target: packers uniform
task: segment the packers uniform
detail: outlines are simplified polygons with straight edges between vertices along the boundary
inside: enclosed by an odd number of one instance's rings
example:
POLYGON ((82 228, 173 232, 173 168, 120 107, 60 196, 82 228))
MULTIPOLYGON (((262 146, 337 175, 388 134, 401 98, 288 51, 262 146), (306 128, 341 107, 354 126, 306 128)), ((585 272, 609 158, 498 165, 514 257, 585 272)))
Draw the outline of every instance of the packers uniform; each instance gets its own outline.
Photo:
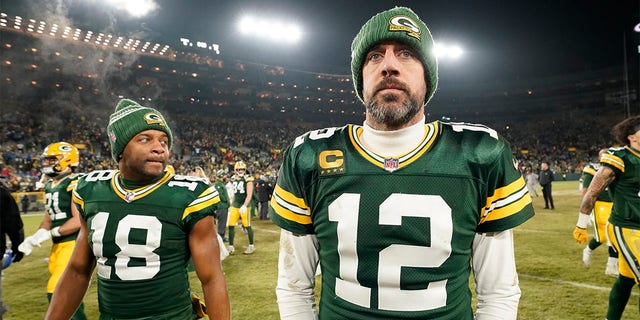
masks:
MULTIPOLYGON (((72 191, 82 174, 71 174, 60 179, 59 183, 54 186, 54 180, 52 179, 45 183, 44 191, 45 193, 45 209, 51 220, 51 229, 61 226, 72 218, 71 202, 72 191)), ((52 235, 52 245, 49 259, 48 268, 51 275, 47 283, 47 293, 52 294, 58 281, 69 261, 74 248, 78 232, 58 237, 52 235)))
POLYGON ((229 213, 228 226, 235 226, 239 219, 241 219, 242 224, 245 228, 251 225, 250 218, 250 208, 247 208, 247 210, 244 214, 240 214, 239 209, 244 203, 247 197, 247 187, 248 183, 252 183, 255 179, 250 175, 247 174, 241 175, 234 174, 231 179, 231 182, 233 186, 234 194, 232 204, 229 213))
MULTIPOLYGON (((595 231, 595 238, 597 242, 602 243, 607 241, 606 235, 607 231, 606 225, 611 213, 611 211, 613 204, 608 188, 599 194, 594 204, 594 207, 592 219, 595 231)), ((589 163, 583 170, 581 178, 583 188, 587 190, 594 176, 599 168, 599 164, 593 164, 589 163)))
POLYGON ((611 148, 601 157, 600 164, 611 168, 615 174, 615 178, 609 186, 613 202, 613 207, 609 221, 608 231, 609 239, 615 247, 619 254, 619 268, 620 274, 626 277, 635 279, 638 284, 640 280, 640 231, 640 152, 628 146, 618 148, 611 148))
POLYGON ((186 264, 190 258, 188 240, 189 232, 199 220, 212 215, 219 200, 217 190, 200 178, 176 175, 167 170, 158 181, 142 186, 125 186, 118 170, 102 170, 91 172, 78 182, 72 197, 87 224, 89 244, 96 258, 97 268, 99 307, 101 318, 188 319, 194 319, 186 264))
POLYGON ((368 151, 360 140, 363 128, 356 125, 312 131, 299 137, 286 150, 271 203, 271 219, 282 228, 295 234, 314 234, 317 238, 322 281, 319 317, 325 319, 472 319, 471 294, 468 286, 471 266, 472 244, 476 233, 501 232, 521 224, 534 215, 530 197, 521 174, 514 165, 510 147, 495 131, 484 126, 436 121, 425 125, 425 135, 414 150, 397 158, 386 158, 368 151))

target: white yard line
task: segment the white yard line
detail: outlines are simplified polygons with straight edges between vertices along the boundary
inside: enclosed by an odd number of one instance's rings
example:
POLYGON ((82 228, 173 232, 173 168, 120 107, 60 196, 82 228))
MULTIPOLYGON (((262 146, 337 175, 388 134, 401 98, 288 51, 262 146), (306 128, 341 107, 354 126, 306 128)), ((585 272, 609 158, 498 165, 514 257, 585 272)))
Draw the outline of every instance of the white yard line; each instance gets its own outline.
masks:
MULTIPOLYGON (((604 291, 610 291, 612 287, 605 287, 587 284, 578 282, 562 280, 555 278, 550 278, 524 274, 519 273, 519 277, 541 281, 545 281, 550 282, 567 285, 595 290, 604 291)), ((634 290, 631 295, 637 296, 639 293, 634 290)))

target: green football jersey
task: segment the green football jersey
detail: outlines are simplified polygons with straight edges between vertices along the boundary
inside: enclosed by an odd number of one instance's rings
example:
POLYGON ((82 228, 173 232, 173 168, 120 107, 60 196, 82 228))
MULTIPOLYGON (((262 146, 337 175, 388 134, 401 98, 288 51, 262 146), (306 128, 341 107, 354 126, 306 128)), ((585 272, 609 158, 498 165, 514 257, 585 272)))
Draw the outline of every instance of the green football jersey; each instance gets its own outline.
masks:
POLYGON ((187 263, 190 258, 188 240, 189 233, 197 222, 203 218, 212 215, 219 200, 218 192, 202 179, 190 176, 181 176, 168 172, 159 180, 152 184, 134 189, 127 189, 122 185, 119 172, 114 170, 92 171, 79 181, 73 195, 73 199, 87 224, 89 242, 97 261, 99 309, 102 316, 121 318, 147 317, 167 319, 193 319, 187 269, 187 263))
POLYGON ((426 132, 419 146, 412 151, 397 158, 386 158, 368 151, 360 140, 363 128, 356 125, 313 131, 299 137, 286 150, 271 203, 271 219, 282 228, 297 234, 315 234, 318 240, 322 279, 321 297, 319 314, 322 319, 472 319, 471 293, 469 289, 470 266, 473 240, 476 233, 504 231, 521 224, 535 214, 521 173, 515 168, 510 147, 495 131, 483 126, 458 123, 436 122, 425 124, 426 132))
MULTIPOLYGON (((583 188, 588 188, 595 175, 599 168, 598 164, 588 163, 583 170, 581 178, 583 188)), ((604 191, 599 194, 597 198, 598 201, 608 202, 612 202, 609 190, 608 186, 604 191)))
POLYGON ((615 178, 609 186, 613 201, 613 207, 611 215, 609 219, 614 225, 634 229, 640 229, 640 151, 627 146, 618 148, 611 148, 601 157, 600 164, 611 168, 615 174, 615 178))
POLYGON ((229 198, 225 184, 221 181, 220 180, 216 180, 213 184, 217 191, 219 195, 220 199, 220 203, 218 204, 218 208, 222 209, 229 208, 229 198))
POLYGON ((237 175, 233 175, 231 179, 234 191, 234 198, 231 206, 238 208, 242 206, 247 197, 247 184, 254 181, 254 178, 251 176, 246 174, 242 176, 237 175))
MULTIPOLYGON (((57 185, 53 185, 53 179, 51 179, 45 183, 44 191, 45 193, 45 209, 51 220, 51 229, 61 226, 72 217, 71 207, 72 203, 72 191, 79 179, 84 174, 72 174, 62 179, 57 185)), ((77 237, 78 232, 66 235, 59 237, 52 237, 52 243, 58 243, 75 240, 77 237)))

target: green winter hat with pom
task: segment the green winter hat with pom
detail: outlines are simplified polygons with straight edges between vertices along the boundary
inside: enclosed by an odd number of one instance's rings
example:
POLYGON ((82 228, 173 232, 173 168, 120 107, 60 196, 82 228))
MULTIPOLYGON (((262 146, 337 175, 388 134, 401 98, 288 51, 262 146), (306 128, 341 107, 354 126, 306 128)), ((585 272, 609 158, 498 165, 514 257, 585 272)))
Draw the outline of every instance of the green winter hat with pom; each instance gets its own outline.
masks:
POLYGON ((424 67, 427 90, 424 102, 425 106, 432 97, 437 87, 438 81, 438 66, 434 51, 434 45, 431 33, 424 22, 410 9, 405 7, 395 7, 395 8, 376 14, 365 23, 351 44, 351 70, 355 90, 359 99, 364 102, 362 92, 363 88, 362 71, 366 56, 373 47, 384 42, 395 41, 408 45, 414 50, 424 67))
POLYGON ((142 106, 136 102, 128 99, 121 99, 117 105, 114 113, 110 115, 107 131, 111 148, 111 154, 114 161, 119 162, 119 156, 124 150, 127 144, 134 136, 143 131, 153 129, 165 132, 167 134, 169 142, 168 147, 171 149, 173 139, 171 131, 161 113, 155 109, 142 106))

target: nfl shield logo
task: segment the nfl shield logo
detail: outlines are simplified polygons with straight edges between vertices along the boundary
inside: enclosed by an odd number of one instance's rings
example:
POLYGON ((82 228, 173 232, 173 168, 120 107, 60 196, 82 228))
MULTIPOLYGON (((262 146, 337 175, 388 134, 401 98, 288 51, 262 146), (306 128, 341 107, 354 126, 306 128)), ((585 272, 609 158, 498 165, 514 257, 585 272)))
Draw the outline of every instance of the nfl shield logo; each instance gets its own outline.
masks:
POLYGON ((384 160, 384 169, 387 171, 392 172, 398 169, 399 167, 399 160, 394 158, 389 158, 384 160))
POLYGON ((109 139, 110 137, 111 142, 116 142, 117 137, 116 136, 114 132, 113 131, 109 131, 108 133, 109 139))
POLYGON ((135 196, 134 193, 129 191, 125 195, 125 200, 129 203, 134 200, 135 196))

